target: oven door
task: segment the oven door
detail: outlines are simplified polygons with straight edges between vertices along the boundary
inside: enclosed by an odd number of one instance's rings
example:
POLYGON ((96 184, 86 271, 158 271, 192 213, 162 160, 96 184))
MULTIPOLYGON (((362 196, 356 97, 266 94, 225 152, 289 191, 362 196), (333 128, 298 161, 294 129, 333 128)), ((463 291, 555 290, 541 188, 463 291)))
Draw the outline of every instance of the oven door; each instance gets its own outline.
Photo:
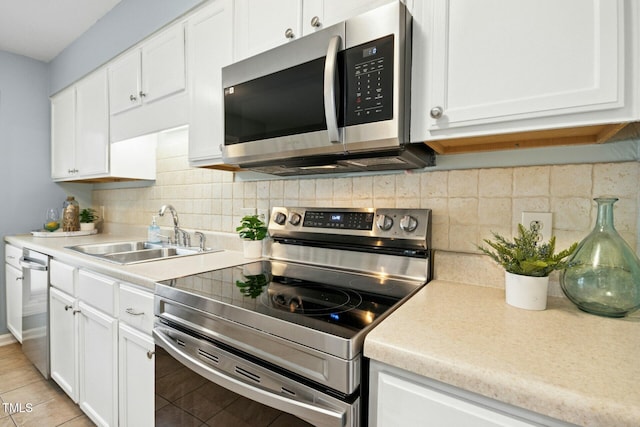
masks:
MULTIPOLYGON (((246 414, 249 409, 244 406, 264 404, 268 407, 262 417, 254 414, 255 418, 270 417, 274 419, 280 416, 299 418, 293 420, 291 425, 338 427, 354 427, 359 425, 360 397, 353 402, 346 402, 312 388, 263 365, 256 360, 245 359, 212 342, 193 335, 188 331, 175 329, 157 321, 153 333, 157 347, 156 378, 156 402, 165 402, 169 408, 156 408, 156 424, 161 424, 159 417, 167 416, 174 420, 186 421, 185 417, 192 417, 199 410, 198 420, 205 422, 216 417, 234 417, 233 405, 240 405, 246 414), (210 400, 208 405, 198 405, 197 411, 185 406, 193 402, 210 400), (253 402, 238 401, 239 395, 253 402), (216 390, 212 391, 209 382, 216 384, 216 390), (177 414, 184 410, 190 414, 177 414), (216 396, 218 401, 213 402, 212 396, 216 396), (196 395, 200 389, 202 396, 196 395), (184 366, 191 370, 185 372, 184 366)), ((246 419, 246 423, 251 425, 252 419, 246 419)), ((264 425, 264 419, 260 419, 260 425, 264 425)), ((236 417, 239 411, 235 409, 236 417)))

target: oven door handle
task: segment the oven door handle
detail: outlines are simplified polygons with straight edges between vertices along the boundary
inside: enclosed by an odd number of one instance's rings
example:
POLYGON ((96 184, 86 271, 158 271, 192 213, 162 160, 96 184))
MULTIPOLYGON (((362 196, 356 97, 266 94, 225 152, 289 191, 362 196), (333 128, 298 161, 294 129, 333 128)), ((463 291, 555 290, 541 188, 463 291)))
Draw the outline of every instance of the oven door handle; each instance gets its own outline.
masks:
POLYGON ((249 399, 259 402, 299 417, 318 427, 344 427, 346 422, 346 413, 338 411, 320 407, 315 404, 295 400, 269 392, 253 385, 242 381, 210 367, 201 361, 182 351, 173 343, 171 338, 155 327, 152 334, 156 340, 173 358, 198 374, 219 385, 244 396, 249 399))

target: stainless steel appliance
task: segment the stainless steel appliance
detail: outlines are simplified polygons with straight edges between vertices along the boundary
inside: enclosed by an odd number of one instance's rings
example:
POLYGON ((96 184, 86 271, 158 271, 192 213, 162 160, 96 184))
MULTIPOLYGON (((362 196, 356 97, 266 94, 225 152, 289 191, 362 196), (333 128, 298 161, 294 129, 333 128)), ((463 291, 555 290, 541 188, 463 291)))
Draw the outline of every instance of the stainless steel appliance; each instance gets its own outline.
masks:
POLYGON ((19 262, 22 268, 23 281, 22 308, 22 349, 27 358, 31 361, 47 380, 50 376, 49 355, 49 314, 48 310, 49 296, 48 292, 49 278, 49 256, 25 248, 19 262))
POLYGON ((165 350, 176 360, 211 381, 245 397, 288 413, 317 426, 365 426, 368 361, 362 355, 364 338, 371 329, 428 281, 431 273, 430 223, 431 211, 427 209, 273 208, 269 224, 271 240, 270 258, 238 266, 170 280, 158 283, 155 290, 155 322, 154 335, 157 345, 165 350))
POLYGON ((296 175, 356 171, 423 168, 434 164, 434 152, 423 143, 409 144, 411 45, 411 17, 402 3, 397 1, 255 56, 223 68, 225 139, 222 153, 225 163, 275 175, 296 175))

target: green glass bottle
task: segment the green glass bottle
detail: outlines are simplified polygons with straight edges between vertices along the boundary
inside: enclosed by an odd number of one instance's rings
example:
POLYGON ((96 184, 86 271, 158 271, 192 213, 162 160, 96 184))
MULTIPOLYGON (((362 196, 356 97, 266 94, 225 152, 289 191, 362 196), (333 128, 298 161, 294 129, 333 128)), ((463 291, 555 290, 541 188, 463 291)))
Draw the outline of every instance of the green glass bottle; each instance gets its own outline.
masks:
POLYGON ((560 275, 561 288, 567 297, 582 310, 593 314, 610 317, 623 317, 640 307, 640 260, 618 233, 614 226, 613 206, 618 198, 596 198, 598 212, 595 228, 579 245, 569 261, 568 266, 560 275))

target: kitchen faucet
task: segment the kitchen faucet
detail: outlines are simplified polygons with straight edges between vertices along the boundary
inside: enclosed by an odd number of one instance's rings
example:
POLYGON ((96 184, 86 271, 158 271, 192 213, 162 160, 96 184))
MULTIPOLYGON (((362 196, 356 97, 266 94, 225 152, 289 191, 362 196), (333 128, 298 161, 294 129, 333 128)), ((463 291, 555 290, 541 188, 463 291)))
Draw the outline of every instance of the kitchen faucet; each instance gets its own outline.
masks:
POLYGON ((177 212, 173 206, 169 204, 164 204, 166 205, 162 205, 158 213, 159 216, 163 216, 168 208, 172 216, 173 221, 174 225, 174 238, 175 244, 180 245, 180 235, 182 234, 185 247, 187 244, 188 236, 187 232, 179 228, 179 220, 177 212))

